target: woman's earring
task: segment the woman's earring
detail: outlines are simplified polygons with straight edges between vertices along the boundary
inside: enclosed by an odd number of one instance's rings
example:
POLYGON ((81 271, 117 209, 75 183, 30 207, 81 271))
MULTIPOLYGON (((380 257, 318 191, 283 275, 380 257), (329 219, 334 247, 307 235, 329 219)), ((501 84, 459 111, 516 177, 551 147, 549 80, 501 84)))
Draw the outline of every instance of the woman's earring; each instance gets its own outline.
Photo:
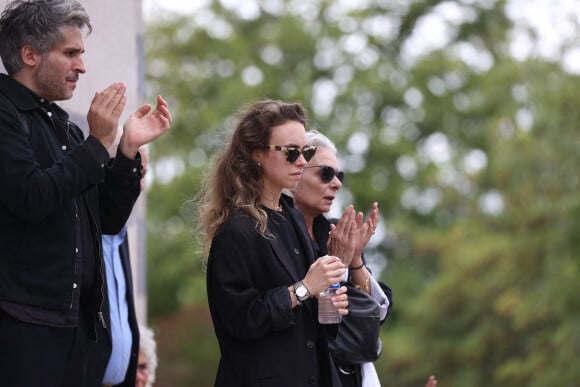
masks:
POLYGON ((261 162, 259 162, 257 163, 258 167, 262 168, 260 167, 262 166, 261 162))

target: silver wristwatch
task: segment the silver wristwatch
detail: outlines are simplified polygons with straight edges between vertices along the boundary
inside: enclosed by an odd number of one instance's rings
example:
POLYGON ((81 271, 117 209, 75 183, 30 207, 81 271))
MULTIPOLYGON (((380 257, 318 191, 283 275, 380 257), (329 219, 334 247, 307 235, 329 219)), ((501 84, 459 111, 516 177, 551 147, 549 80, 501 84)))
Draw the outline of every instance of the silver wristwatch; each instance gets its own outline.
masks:
POLYGON ((311 296, 308 290, 304 284, 300 281, 298 281, 293 285, 294 291, 296 298, 298 306, 299 305, 306 300, 311 296))

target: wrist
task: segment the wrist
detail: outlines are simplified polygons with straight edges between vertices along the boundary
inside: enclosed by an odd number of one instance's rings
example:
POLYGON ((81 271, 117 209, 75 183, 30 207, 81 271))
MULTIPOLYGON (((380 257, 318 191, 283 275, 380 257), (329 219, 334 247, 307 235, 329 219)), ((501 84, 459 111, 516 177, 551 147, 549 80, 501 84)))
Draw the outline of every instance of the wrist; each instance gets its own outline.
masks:
POLYGON ((362 283, 356 283, 354 284, 356 289, 359 289, 366 292, 370 294, 370 274, 366 273, 366 275, 364 275, 364 281, 363 279, 362 283))
POLYGON ((130 159, 135 159, 139 150, 139 146, 136 144, 132 144, 127 140, 123 137, 121 137, 121 139, 119 143, 118 148, 123 154, 126 157, 130 159))
POLYGON ((358 267, 365 264, 362 256, 362 254, 357 254, 355 253, 350 263, 349 267, 358 267))
POLYGON ((365 266, 361 259, 359 262, 355 262, 354 259, 349 267, 349 269, 352 271, 361 269, 365 266))
POLYGON ((302 304, 302 303, 312 296, 309 290, 306 286, 302 281, 297 281, 293 286, 294 294, 298 305, 302 304))

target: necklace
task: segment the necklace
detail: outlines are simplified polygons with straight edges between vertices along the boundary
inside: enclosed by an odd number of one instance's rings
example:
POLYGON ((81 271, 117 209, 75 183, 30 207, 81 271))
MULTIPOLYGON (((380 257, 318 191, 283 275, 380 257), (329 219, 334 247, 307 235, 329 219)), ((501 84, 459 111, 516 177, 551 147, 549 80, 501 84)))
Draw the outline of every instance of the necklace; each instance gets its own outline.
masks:
POLYGON ((263 206, 269 209, 280 212, 282 211, 282 207, 279 204, 275 206, 271 207, 266 205, 267 204, 262 203, 263 206))
POLYGON ((273 192, 271 192, 268 190, 261 195, 261 199, 262 205, 263 205, 268 208, 278 212, 282 211, 282 207, 280 205, 280 194, 276 194, 273 192), (273 205, 268 205, 267 203, 271 203, 273 205))

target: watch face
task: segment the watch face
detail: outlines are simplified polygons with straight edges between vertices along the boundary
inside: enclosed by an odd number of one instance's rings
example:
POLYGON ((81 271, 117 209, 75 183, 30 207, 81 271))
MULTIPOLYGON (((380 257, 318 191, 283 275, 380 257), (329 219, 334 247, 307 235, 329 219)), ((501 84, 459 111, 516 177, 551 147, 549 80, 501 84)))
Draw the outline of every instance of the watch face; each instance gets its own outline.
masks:
POLYGON ((300 286, 296 288, 296 294, 298 297, 302 297, 306 296, 307 292, 307 290, 304 286, 300 286))

